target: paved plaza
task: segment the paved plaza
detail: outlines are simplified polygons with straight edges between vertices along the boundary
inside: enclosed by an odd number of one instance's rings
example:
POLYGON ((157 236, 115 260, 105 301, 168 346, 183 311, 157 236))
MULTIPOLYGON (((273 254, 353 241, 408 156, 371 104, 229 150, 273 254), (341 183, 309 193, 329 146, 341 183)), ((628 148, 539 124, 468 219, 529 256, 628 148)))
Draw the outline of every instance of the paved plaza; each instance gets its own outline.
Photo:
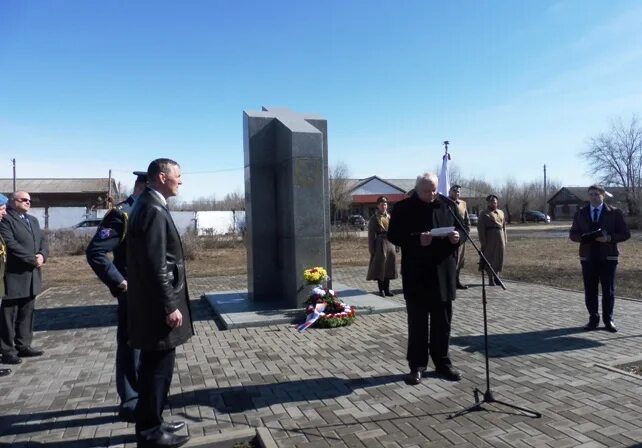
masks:
MULTIPOLYGON (((360 316, 354 326, 328 330, 312 329, 301 335, 288 325, 220 331, 206 303, 198 298, 205 292, 245 289, 245 276, 190 279, 196 335, 177 352, 177 363, 167 412, 174 419, 187 420, 193 440, 203 436, 249 427, 265 427, 281 447, 642 447, 642 379, 611 368, 642 355, 641 301, 617 299, 616 320, 620 333, 581 331, 587 318, 582 293, 529 284, 508 282, 508 290, 488 288, 488 301, 491 386, 496 398, 541 412, 543 418, 532 418, 501 406, 484 405, 485 409, 449 419, 449 414, 473 403, 473 388, 485 389, 481 287, 461 291, 454 305, 451 357, 465 378, 456 384, 434 376, 430 367, 421 386, 405 385, 406 313, 400 312, 360 316)), ((11 376, 0 378, 0 447, 135 447, 133 425, 116 420, 117 397, 113 378, 116 328, 115 301, 98 281, 84 286, 49 288, 37 303, 35 345, 46 350, 44 357, 26 359, 11 376)), ((333 276, 341 283, 373 292, 376 282, 365 282, 365 268, 337 268, 333 276)), ((401 284, 397 279, 391 286, 399 293, 401 284)))

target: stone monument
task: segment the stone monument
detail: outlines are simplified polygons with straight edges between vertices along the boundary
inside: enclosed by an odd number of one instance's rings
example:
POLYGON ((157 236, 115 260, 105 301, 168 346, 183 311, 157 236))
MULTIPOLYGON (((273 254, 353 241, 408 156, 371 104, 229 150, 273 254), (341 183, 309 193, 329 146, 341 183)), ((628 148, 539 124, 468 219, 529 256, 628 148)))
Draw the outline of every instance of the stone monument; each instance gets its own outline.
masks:
POLYGON ((325 267, 331 275, 327 121, 317 116, 297 113, 283 108, 264 108, 261 112, 244 112, 244 150, 247 254, 248 298, 256 305, 272 304, 276 307, 300 308, 309 296, 303 280, 303 270, 315 266, 325 267))

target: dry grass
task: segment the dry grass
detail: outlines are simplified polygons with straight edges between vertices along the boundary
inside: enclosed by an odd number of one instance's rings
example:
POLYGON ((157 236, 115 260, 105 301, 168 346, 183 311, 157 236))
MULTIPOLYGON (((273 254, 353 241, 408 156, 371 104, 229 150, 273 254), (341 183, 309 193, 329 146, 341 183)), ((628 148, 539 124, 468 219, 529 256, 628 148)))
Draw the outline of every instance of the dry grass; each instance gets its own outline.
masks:
MULTIPOLYGON (((582 290, 582 280, 578 254, 578 245, 563 237, 546 236, 550 233, 542 230, 538 236, 511 236, 509 231, 509 243, 502 277, 511 280, 530 282, 578 290, 582 290)), ((187 262, 187 269, 190 277, 202 277, 232 275, 241 275, 246 273, 246 253, 243 241, 231 243, 201 241, 197 247, 190 246, 190 256, 187 262)), ((54 251, 44 267, 45 286, 59 286, 73 284, 85 284, 97 281, 85 260, 84 256, 56 256, 54 251)), ((620 244, 621 254, 617 277, 617 295, 642 299, 642 280, 641 269, 638 263, 638 255, 642 250, 641 235, 636 232, 630 241, 620 244)), ((352 236, 343 236, 332 241, 332 258, 334 267, 349 266, 366 266, 369 258, 366 238, 357 238, 353 232, 352 236)), ((477 263, 470 246, 468 246, 465 273, 477 275, 477 263)))

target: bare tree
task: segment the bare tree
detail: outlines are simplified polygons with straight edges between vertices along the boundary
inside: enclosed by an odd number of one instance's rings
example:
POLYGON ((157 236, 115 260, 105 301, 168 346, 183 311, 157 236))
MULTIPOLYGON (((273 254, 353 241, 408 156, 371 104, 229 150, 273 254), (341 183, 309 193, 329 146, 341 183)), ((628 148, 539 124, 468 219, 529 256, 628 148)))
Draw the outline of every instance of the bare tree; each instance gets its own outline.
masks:
POLYGON ((349 171, 347 166, 344 162, 340 162, 330 168, 329 179, 331 215, 334 223, 338 220, 344 210, 346 212, 349 208, 352 200, 349 188, 349 171))
POLYGON ((637 216, 640 210, 639 206, 642 175, 642 128, 635 114, 628 125, 624 125, 621 116, 612 122, 609 131, 590 138, 588 149, 579 155, 590 162, 589 173, 600 176, 600 181, 606 185, 619 186, 624 187, 626 194, 626 199, 630 215, 637 216))
POLYGON ((503 208, 506 214, 506 218, 508 223, 512 223, 512 219, 514 214, 518 211, 519 207, 518 202, 518 197, 520 189, 515 179, 509 178, 499 190, 499 194, 501 198, 501 208, 503 208))
POLYGON ((245 210, 245 198, 239 191, 232 193, 227 193, 223 200, 216 203, 216 210, 245 210))

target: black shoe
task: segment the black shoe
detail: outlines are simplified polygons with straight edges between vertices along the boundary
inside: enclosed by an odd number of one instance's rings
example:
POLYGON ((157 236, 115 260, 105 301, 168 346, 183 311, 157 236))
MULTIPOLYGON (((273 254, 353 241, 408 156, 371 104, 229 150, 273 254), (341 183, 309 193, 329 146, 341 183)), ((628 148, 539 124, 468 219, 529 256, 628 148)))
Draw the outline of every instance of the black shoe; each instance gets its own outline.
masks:
POLYGON ((461 380, 461 374, 455 369, 450 365, 445 365, 436 368, 435 372, 440 376, 445 379, 449 381, 457 381, 461 380))
POLYGON ((44 351, 42 350, 35 349, 31 347, 27 347, 27 348, 19 350, 18 352, 18 356, 21 357, 35 357, 40 356, 44 354, 44 351))
POLYGON ((605 323, 605 330, 610 332, 612 333, 616 333, 618 330, 614 323, 612 321, 610 322, 605 323))
POLYGON ((118 414, 119 419, 124 422, 133 423, 137 422, 136 421, 135 417, 135 413, 133 410, 123 409, 119 409, 118 414))
POLYGON ((422 379, 423 372, 425 371, 425 368, 413 368, 409 373, 404 376, 404 380, 406 384, 411 385, 417 385, 421 383, 422 379))
POLYGON ((161 425, 161 429, 166 432, 174 433, 179 431, 186 426, 184 421, 176 421, 174 422, 163 422, 161 425))
POLYGON ((468 289, 468 286, 463 284, 459 282, 458 282, 456 286, 457 289, 463 290, 468 289))
POLYGON ((11 373, 11 369, 0 369, 0 377, 6 376, 10 374, 11 373))
POLYGON ((22 363, 22 359, 15 355, 9 354, 3 354, 2 357, 1 362, 4 364, 13 364, 13 365, 22 363))
POLYGON ((389 291, 385 291, 385 296, 392 297, 395 295, 389 291))
POLYGON ((597 329, 598 327, 598 322, 591 320, 584 326, 584 330, 587 331, 592 331, 597 329))
POLYGON ((157 431, 158 436, 154 438, 145 440, 146 439, 139 438, 137 445, 138 448, 176 448, 181 446, 188 442, 190 438, 188 435, 178 435, 167 432, 157 431))
POLYGON ((383 291, 379 291, 379 295, 382 297, 385 297, 385 293, 383 291))

